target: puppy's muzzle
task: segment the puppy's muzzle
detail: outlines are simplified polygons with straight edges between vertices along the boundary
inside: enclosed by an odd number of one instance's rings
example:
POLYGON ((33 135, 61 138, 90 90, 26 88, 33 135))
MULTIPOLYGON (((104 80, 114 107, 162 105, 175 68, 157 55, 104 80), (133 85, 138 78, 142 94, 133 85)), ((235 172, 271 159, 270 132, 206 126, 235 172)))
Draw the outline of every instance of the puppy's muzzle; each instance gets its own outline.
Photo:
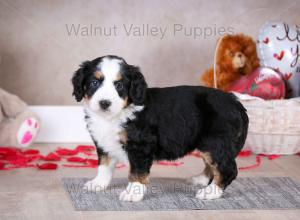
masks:
POLYGON ((111 105, 111 101, 107 100, 101 100, 100 102, 99 100, 99 105, 102 110, 107 110, 111 105))

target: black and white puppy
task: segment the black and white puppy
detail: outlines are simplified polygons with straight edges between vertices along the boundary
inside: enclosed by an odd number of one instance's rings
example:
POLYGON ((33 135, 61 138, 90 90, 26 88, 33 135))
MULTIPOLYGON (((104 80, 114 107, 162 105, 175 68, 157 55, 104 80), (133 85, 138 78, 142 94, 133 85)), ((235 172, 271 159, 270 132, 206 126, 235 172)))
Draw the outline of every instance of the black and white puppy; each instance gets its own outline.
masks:
POLYGON ((205 164, 205 169, 200 175, 191 178, 191 182, 207 187, 198 191, 196 197, 200 199, 213 199, 221 197, 223 191, 236 177, 238 172, 235 159, 244 144, 247 135, 248 119, 245 108, 237 100, 233 94, 225 93, 215 89, 198 86, 183 86, 163 88, 148 88, 144 78, 138 67, 127 64, 125 60, 116 56, 104 56, 82 63, 80 67, 75 73, 72 79, 74 90, 73 94, 78 102, 84 99, 85 118, 87 123, 87 127, 96 146, 99 159, 98 175, 84 185, 90 190, 103 190, 108 186, 112 178, 116 162, 124 162, 130 164, 129 182, 127 188, 120 195, 120 200, 136 202, 142 199, 146 191, 146 186, 153 161, 160 160, 175 160, 196 149, 200 151, 205 164))

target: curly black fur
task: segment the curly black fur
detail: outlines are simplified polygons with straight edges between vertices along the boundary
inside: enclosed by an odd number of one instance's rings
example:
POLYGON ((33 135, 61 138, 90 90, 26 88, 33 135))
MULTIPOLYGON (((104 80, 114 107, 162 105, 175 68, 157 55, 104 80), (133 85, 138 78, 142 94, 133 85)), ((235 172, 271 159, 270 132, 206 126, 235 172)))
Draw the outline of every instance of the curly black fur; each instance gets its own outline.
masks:
POLYGON ((137 113, 136 119, 132 121, 128 121, 124 126, 128 133, 128 141, 124 148, 128 153, 132 173, 138 174, 149 173, 153 160, 174 160, 183 156, 196 149, 201 151, 210 153, 213 161, 222 176, 222 187, 226 188, 237 175, 237 169, 235 158, 242 148, 246 138, 248 126, 248 119, 245 108, 236 100, 234 95, 221 92, 217 90, 203 87, 181 86, 180 87, 160 88, 151 88, 147 89, 146 96, 144 103, 145 107, 144 111, 137 113))

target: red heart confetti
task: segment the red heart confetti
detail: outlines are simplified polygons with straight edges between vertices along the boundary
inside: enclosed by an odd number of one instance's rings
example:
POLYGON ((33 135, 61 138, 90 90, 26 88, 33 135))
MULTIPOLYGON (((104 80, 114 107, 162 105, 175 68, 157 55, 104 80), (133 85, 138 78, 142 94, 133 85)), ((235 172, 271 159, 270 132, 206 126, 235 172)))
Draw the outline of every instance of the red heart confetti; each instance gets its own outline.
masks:
POLYGON ((270 43, 269 42, 269 38, 267 37, 262 41, 266 44, 270 43))
POLYGON ((40 153, 39 150, 33 149, 29 149, 22 152, 26 155, 39 154, 40 153))
POLYGON ((3 170, 5 167, 5 163, 0 161, 0 170, 3 170))
POLYGON ((284 51, 282 51, 278 54, 274 53, 276 54, 273 54, 274 58, 275 58, 280 61, 281 61, 284 55, 284 51))
POLYGON ((60 161, 61 159, 61 157, 54 153, 49 153, 48 155, 43 158, 43 160, 48 161, 60 161))
POLYGON ((86 163, 87 159, 86 158, 76 157, 71 157, 66 159, 68 160, 66 161, 71 162, 82 163, 86 163))
POLYGON ((290 79, 293 74, 291 72, 289 73, 284 74, 284 79, 287 81, 290 79))
POLYGON ((37 167, 42 170, 53 170, 57 169, 58 165, 54 163, 46 163, 42 164, 37 164, 37 167))
POLYGON ((93 151, 97 149, 93 146, 87 145, 78 145, 76 148, 77 151, 80 152, 93 151))
POLYGON ((55 151, 58 155, 63 156, 72 156, 77 154, 78 152, 75 148, 75 150, 63 148, 59 148, 55 151))
POLYGON ((86 160, 87 164, 88 164, 92 166, 98 166, 98 159, 88 159, 86 160))

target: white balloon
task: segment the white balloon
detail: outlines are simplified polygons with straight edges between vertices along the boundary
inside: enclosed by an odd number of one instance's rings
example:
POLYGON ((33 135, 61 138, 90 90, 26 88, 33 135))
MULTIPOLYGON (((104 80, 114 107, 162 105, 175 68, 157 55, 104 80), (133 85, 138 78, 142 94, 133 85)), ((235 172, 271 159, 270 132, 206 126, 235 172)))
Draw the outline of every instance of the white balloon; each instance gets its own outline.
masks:
POLYGON ((267 22, 260 30, 257 46, 258 56, 260 58, 261 66, 266 67, 272 68, 282 73, 284 78, 288 81, 288 96, 293 97, 300 96, 300 29, 295 25, 289 25, 285 23, 281 22, 267 22))

